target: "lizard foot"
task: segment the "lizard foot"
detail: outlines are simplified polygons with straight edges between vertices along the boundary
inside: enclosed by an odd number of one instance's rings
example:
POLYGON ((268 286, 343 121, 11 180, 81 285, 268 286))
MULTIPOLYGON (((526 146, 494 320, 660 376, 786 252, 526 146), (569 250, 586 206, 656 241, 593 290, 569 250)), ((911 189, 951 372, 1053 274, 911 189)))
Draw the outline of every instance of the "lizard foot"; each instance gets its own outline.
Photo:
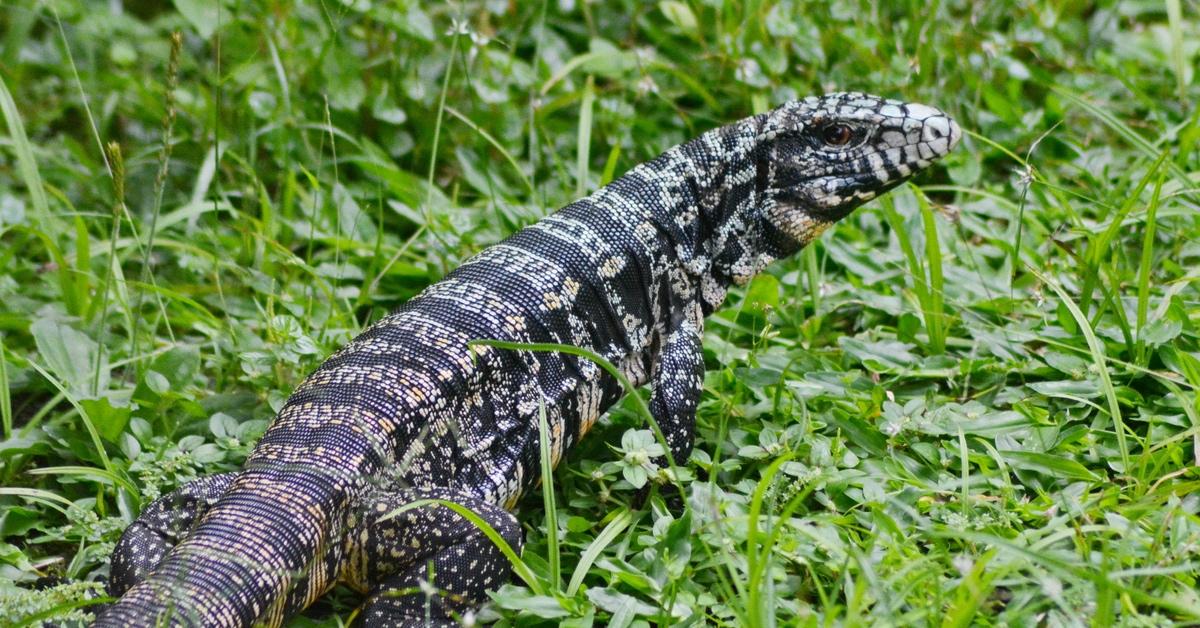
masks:
POLYGON ((400 508, 417 500, 436 499, 451 501, 469 509, 497 533, 519 554, 523 543, 523 531, 513 514, 490 503, 446 489, 403 489, 376 493, 366 503, 362 520, 352 527, 351 542, 356 546, 348 554, 347 569, 356 572, 345 580, 361 582, 370 592, 361 615, 363 625, 373 628, 420 626, 458 626, 455 617, 464 617, 488 599, 487 592, 508 581, 511 564, 498 547, 472 522, 445 506, 434 504, 423 505, 386 518, 400 508))

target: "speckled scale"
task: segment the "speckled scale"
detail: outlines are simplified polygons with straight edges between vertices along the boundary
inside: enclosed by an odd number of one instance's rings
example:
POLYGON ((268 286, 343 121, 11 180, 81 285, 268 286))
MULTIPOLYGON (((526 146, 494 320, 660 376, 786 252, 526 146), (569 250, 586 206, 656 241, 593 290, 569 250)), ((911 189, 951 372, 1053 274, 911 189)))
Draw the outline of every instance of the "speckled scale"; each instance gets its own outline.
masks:
POLYGON ((338 351, 295 391, 239 472, 197 481, 149 506, 114 550, 110 593, 125 596, 96 622, 104 627, 164 623, 214 626, 277 625, 342 580, 368 594, 363 623, 375 626, 423 625, 425 607, 436 608, 435 620, 468 611, 506 578, 507 562, 484 535, 443 506, 427 506, 390 518, 386 515, 422 499, 442 499, 469 507, 518 549, 521 531, 509 510, 539 476, 538 409, 545 407, 555 464, 623 393, 617 382, 595 365, 568 355, 467 348, 470 339, 565 343, 594 350, 615 364, 637 385, 653 383, 651 409, 678 464, 690 454, 703 370, 700 342, 705 315, 720 307, 730 286, 746 282, 773 260, 792 254, 862 203, 892 188, 953 148, 961 132, 946 115, 930 107, 851 93, 808 98, 712 131, 636 167, 618 180, 478 254, 338 351))

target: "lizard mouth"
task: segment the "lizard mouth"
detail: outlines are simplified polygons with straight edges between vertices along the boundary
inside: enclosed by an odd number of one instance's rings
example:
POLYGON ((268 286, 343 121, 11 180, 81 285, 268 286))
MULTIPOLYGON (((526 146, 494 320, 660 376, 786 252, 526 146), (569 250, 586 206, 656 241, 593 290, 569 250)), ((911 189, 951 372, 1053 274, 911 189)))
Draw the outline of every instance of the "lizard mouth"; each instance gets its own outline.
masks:
POLYGON ((874 171, 859 171, 852 173, 810 176, 800 180, 794 185, 779 191, 776 201, 778 204, 804 210, 814 218, 826 222, 834 222, 843 218, 856 208, 903 183, 908 177, 899 177, 881 181, 874 171))

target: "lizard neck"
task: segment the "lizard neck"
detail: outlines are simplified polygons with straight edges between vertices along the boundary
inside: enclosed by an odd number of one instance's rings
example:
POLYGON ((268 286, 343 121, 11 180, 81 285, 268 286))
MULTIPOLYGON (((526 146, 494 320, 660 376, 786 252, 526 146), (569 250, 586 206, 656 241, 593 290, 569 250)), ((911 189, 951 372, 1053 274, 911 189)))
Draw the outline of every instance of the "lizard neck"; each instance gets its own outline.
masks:
POLYGON ((654 177, 665 202, 654 203, 653 219, 668 242, 670 252, 698 287, 705 316, 720 306, 730 285, 743 285, 774 260, 791 253, 798 247, 790 238, 774 229, 762 217, 765 206, 771 202, 764 190, 767 166, 759 149, 766 116, 760 114, 708 132, 689 142, 676 147, 638 168, 632 174, 644 169, 643 177, 654 177))

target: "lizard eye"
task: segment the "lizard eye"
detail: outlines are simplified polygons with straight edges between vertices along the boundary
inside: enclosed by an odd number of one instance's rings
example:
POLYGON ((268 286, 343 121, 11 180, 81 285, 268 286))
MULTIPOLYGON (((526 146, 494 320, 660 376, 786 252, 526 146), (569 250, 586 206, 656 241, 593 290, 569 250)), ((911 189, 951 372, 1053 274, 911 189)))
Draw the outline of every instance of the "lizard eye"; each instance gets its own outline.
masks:
POLYGON ((853 136, 853 131, 848 125, 842 124, 834 124, 826 127, 821 131, 822 140, 828 145, 833 146, 844 146, 849 143, 853 136))

